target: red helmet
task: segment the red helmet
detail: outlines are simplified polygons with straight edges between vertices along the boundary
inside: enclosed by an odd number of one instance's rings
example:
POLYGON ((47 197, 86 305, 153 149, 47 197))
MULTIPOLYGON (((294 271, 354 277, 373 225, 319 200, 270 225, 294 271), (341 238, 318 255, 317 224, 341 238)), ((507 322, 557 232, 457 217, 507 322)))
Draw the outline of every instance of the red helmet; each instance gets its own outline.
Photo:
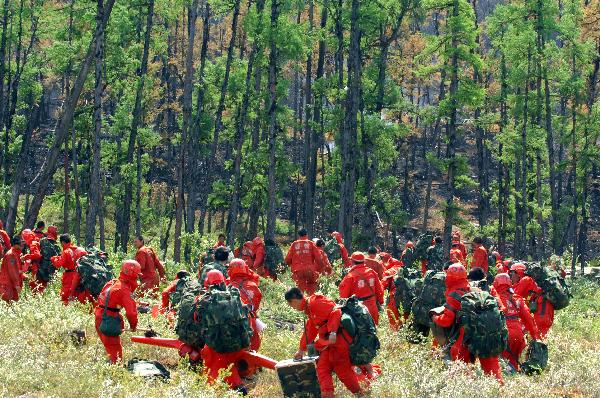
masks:
POLYGON ((351 260, 356 263, 364 263, 365 259, 365 257, 364 253, 360 252, 356 251, 358 252, 354 252, 351 256, 351 260))
POLYGON ((508 288, 512 287, 512 284, 510 276, 506 273, 499 273, 501 274, 497 274, 494 280, 493 285, 496 290, 502 290, 503 287, 508 288))
POLYGON ((244 260, 240 259, 233 259, 229 264, 228 273, 229 275, 240 274, 244 274, 248 273, 248 266, 244 260))
POLYGON ((450 266, 446 271, 446 280, 449 281, 454 281, 463 280, 467 281, 467 273, 465 267, 460 263, 455 263, 450 266))
POLYGON ((252 241, 253 244, 258 245, 259 245, 263 244, 263 239, 261 237, 257 236, 258 237, 255 237, 252 241))
POLYGON ((391 254, 390 254, 386 252, 381 252, 380 254, 380 258, 384 261, 386 262, 391 259, 391 254))
POLYGON ((33 241, 36 240, 36 237, 32 230, 28 229, 24 229, 21 234, 21 236, 23 240, 29 247, 33 241))
POLYGON ((58 235, 58 231, 56 226, 52 225, 48 227, 47 232, 47 237, 52 240, 57 240, 58 235))
POLYGON ((123 262, 120 273, 120 278, 129 279, 137 279, 142 273, 140 264, 134 260, 127 260, 123 262))
POLYGON ((206 278, 204 284, 204 288, 207 289, 211 286, 213 285, 217 285, 223 283, 225 283, 225 279, 223 274, 220 271, 216 270, 212 270, 207 273, 206 278))
POLYGON ((412 241, 408 241, 410 242, 407 242, 405 247, 408 248, 414 249, 414 243, 412 241))
POLYGON ((513 271, 517 273, 520 277, 524 277, 525 275, 526 268, 525 264, 521 263, 516 263, 511 266, 510 271, 513 271))

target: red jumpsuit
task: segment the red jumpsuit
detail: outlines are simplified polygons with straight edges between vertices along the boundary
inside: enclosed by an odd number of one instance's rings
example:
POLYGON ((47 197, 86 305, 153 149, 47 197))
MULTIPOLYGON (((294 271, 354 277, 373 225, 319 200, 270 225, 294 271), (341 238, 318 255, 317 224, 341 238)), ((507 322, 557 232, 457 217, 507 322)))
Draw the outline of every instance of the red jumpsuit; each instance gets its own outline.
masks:
POLYGON ((265 246, 264 242, 260 237, 256 237, 251 241, 246 242, 243 247, 241 253, 241 257, 246 263, 250 269, 257 272, 260 276, 264 277, 268 277, 275 278, 270 273, 264 266, 265 254, 265 246))
POLYGON ((23 281, 21 274, 21 251, 14 248, 11 248, 4 256, 0 268, 0 298, 7 302, 18 301, 20 293, 22 289, 23 281))
POLYGON ((24 262, 29 262, 28 269, 31 275, 29 286, 33 293, 42 293, 46 287, 47 283, 37 280, 37 274, 42 256, 40 250, 40 245, 39 241, 32 241, 29 245, 29 253, 23 256, 21 260, 24 262))
POLYGON ((343 242, 342 235, 338 232, 334 232, 331 234, 333 238, 335 238, 340 248, 340 254, 342 259, 342 263, 344 267, 351 267, 352 263, 349 256, 348 251, 343 242))
POLYGON ((553 323, 554 319, 554 308, 552 304, 543 297, 543 291, 532 278, 528 276, 524 276, 520 280, 514 287, 514 292, 525 299, 528 304, 535 303, 536 309, 533 316, 541 338, 545 338, 553 323))
POLYGON ((314 293, 317 289, 317 283, 320 271, 324 270, 325 266, 318 248, 308 237, 302 237, 291 245, 284 262, 289 265, 291 269, 293 279, 296 283, 297 287, 309 295, 314 293))
MULTIPOLYGON (((467 280, 450 280, 446 279, 446 302, 444 311, 441 315, 433 317, 433 321, 440 326, 446 328, 451 327, 456 321, 456 314, 461 308, 461 303, 450 295, 455 292, 461 296, 470 290, 470 288, 467 280)), ((473 363, 475 359, 471 354, 468 349, 463 343, 464 333, 464 328, 461 326, 459 330, 459 336, 449 351, 453 361, 459 360, 466 362, 473 363)), ((502 373, 499 363, 498 356, 486 358, 479 358, 480 365, 484 373, 492 375, 496 377, 500 383, 503 383, 502 373)))
POLYGON ((480 244, 474 251, 471 263, 471 269, 477 267, 482 268, 485 273, 488 274, 488 254, 486 249, 480 244))
POLYGON ((125 309, 126 316, 131 329, 136 330, 138 321, 136 304, 132 297, 133 292, 137 286, 137 281, 129 279, 125 280, 118 279, 109 282, 105 285, 98 298, 97 306, 94 311, 95 313, 95 324, 97 333, 105 348, 111 362, 115 363, 123 358, 121 340, 120 336, 113 337, 104 335, 100 331, 100 326, 105 305, 107 308, 107 314, 113 316, 118 315, 121 319, 121 328, 124 329, 124 322, 119 310, 125 309), (110 294, 108 303, 106 303, 107 292, 110 287, 110 294))
POLYGON ((457 240, 453 240, 452 243, 453 244, 457 243, 459 247, 458 248, 460 251, 462 255, 462 258, 465 259, 467 258, 467 251, 466 247, 463 242, 459 239, 457 240))
POLYGON ((140 264, 142 272, 141 279, 141 285, 140 287, 143 292, 149 291, 154 294, 156 294, 160 281, 160 279, 165 277, 165 270, 162 264, 151 247, 142 246, 136 253, 135 260, 140 264))
MULTIPOLYGON (((383 288, 388 291, 388 298, 386 310, 391 329, 397 331, 403 323, 402 318, 396 305, 395 297, 396 291, 395 279, 398 269, 402 267, 403 263, 397 260, 392 259, 390 262, 391 266, 386 270, 382 284, 383 288)), ((403 315, 404 320, 408 319, 410 313, 405 311, 403 315)))
POLYGON ((365 258, 365 264, 367 267, 372 269, 377 275, 380 280, 383 279, 384 274, 385 272, 385 268, 380 260, 376 258, 376 255, 370 255, 365 258))
POLYGON ((240 292, 240 296, 242 303, 251 307, 250 318, 250 323, 253 333, 250 344, 250 350, 257 351, 260 349, 261 343, 261 337, 257 325, 258 312, 259 310, 262 298, 262 293, 258 285, 258 278, 256 274, 242 273, 238 273, 231 269, 227 284, 236 287, 240 292))
POLYGON ((327 255, 323 249, 319 247, 317 247, 320 252, 322 260, 324 264, 323 274, 327 275, 331 275, 333 273, 333 269, 331 264, 328 259, 327 255))
POLYGON ((461 250, 458 248, 452 248, 450 251, 450 261, 453 263, 460 263, 466 266, 466 262, 461 250))
POLYGON ((384 293, 383 288, 377 274, 372 269, 367 267, 364 263, 353 266, 339 285, 340 298, 348 298, 353 295, 363 302, 369 311, 376 325, 378 325, 379 316, 378 305, 382 305, 384 301, 384 293))
POLYGON ((11 249, 11 245, 10 238, 7 233, 3 228, 0 228, 0 238, 1 240, 0 245, 2 245, 3 249, 0 254, 0 256, 4 255, 6 253, 11 249))
POLYGON ((201 354, 205 369, 209 382, 213 382, 219 378, 219 373, 223 370, 228 370, 229 374, 222 379, 232 388, 235 388, 243 384, 235 363, 242 357, 243 351, 239 351, 231 353, 219 353, 210 348, 207 344, 201 349, 201 354))
POLYGON ((61 255, 52 258, 52 263, 57 268, 64 268, 65 270, 62 277, 62 285, 60 295, 62 300, 65 305, 68 304, 70 298, 73 292, 73 280, 77 274, 76 269, 76 261, 86 254, 85 250, 69 243, 67 246, 63 247, 63 251, 61 255))
POLYGON ((526 342, 523 329, 525 327, 532 339, 539 339, 538 330, 532 316, 523 299, 519 296, 508 291, 508 286, 501 286, 500 290, 496 290, 500 302, 501 308, 505 315, 509 336, 509 349, 502 354, 512 365, 518 372, 519 368, 519 359, 526 346, 526 342))
POLYGON ((335 302, 322 295, 314 295, 303 300, 303 309, 308 318, 305 330, 300 341, 300 350, 306 351, 308 343, 313 342, 318 335, 319 339, 315 345, 320 354, 317 364, 317 374, 323 398, 332 398, 334 394, 334 387, 332 374, 335 372, 340 381, 354 394, 360 393, 361 389, 357 376, 352 367, 349 354, 349 344, 350 338, 345 331, 338 335, 335 344, 329 346, 327 340, 330 333, 340 330, 341 310, 337 308, 335 302))
POLYGON ((76 300, 83 304, 90 303, 94 304, 94 299, 90 291, 84 289, 81 285, 81 278, 79 273, 75 272, 72 278, 71 293, 69 300, 76 300))

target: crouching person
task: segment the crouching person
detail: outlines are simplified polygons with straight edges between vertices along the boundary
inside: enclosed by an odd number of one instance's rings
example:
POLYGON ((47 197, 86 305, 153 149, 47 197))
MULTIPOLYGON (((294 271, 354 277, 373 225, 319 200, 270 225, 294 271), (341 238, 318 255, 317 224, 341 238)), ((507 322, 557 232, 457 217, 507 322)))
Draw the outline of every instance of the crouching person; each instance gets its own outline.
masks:
POLYGON ((95 309, 95 324, 98 335, 104 346, 109 357, 111 363, 115 364, 122 359, 122 346, 120 337, 124 328, 124 321, 120 311, 124 308, 129 325, 132 331, 136 331, 138 320, 137 307, 132 295, 138 286, 138 279, 141 274, 141 268, 138 262, 134 260, 127 260, 122 265, 121 271, 118 279, 108 282, 104 287, 98 298, 97 305, 95 309))
POLYGON ((349 345, 352 339, 340 326, 342 313, 334 301, 322 295, 316 294, 305 297, 300 289, 295 287, 285 292, 285 298, 290 307, 307 315, 308 319, 305 330, 301 339, 299 350, 295 355, 295 359, 301 359, 306 352, 308 343, 312 343, 318 337, 315 347, 320 353, 317 365, 317 374, 323 398, 334 398, 333 372, 353 394, 362 394, 363 392, 350 360, 349 345), (339 329, 344 335, 337 335, 339 329))

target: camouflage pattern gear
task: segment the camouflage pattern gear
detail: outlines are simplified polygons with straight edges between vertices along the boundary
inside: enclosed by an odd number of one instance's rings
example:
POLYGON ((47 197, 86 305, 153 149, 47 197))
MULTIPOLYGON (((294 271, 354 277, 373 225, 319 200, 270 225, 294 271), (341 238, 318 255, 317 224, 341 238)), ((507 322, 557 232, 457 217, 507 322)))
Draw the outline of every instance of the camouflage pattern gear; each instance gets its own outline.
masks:
POLYGON ((201 335, 204 341, 210 348, 219 353, 229 353, 239 351, 248 347, 253 333, 249 321, 249 308, 241 303, 239 290, 233 287, 229 287, 225 290, 221 290, 217 288, 212 288, 199 299, 196 314, 196 318, 200 325, 201 335))
POLYGON ((265 242, 265 254, 264 267, 268 270, 270 274, 274 276, 280 273, 281 268, 284 263, 284 255, 280 247, 276 244, 272 245, 265 242))
POLYGON ((177 280, 176 286, 174 291, 170 294, 169 301, 172 308, 177 309, 181 303, 184 296, 184 292, 188 291, 195 296, 201 293, 201 287, 195 279, 190 276, 186 276, 177 280))
POLYGON ((36 277, 37 279, 46 283, 50 281, 56 270, 51 261, 51 257, 57 256, 61 254, 61 249, 55 241, 47 238, 42 238, 40 241, 40 251, 42 256, 36 277))
POLYGON ((556 311, 563 309, 569 305, 571 296, 570 289, 565 280, 556 271, 537 263, 527 265, 526 275, 530 276, 538 285, 543 291, 543 297, 551 303, 556 311))
MULTIPOLYGON (((340 300, 339 308, 341 309, 342 313, 341 327, 346 330, 352 338, 352 342, 349 344, 350 360, 353 365, 358 366, 367 365, 371 363, 376 356, 380 346, 374 321, 366 307, 354 296, 347 299, 340 300)), ((344 334, 341 334, 342 339, 344 334)))
POLYGON ((283 397, 306 398, 321 398, 320 386, 317 378, 316 365, 316 359, 309 357, 299 361, 293 360, 285 360, 280 362, 275 366, 283 392, 283 397))
POLYGON ((179 339, 184 343, 195 348, 201 348, 204 346, 204 342, 201 336, 201 328, 199 323, 196 319, 195 315, 197 311, 198 303, 198 292, 192 288, 183 290, 179 304, 177 323, 175 329, 175 331, 179 339))
POLYGON ((443 245, 437 244, 438 245, 430 246, 427 250, 426 254, 427 266, 427 270, 442 271, 444 267, 445 259, 443 245))
POLYGON ((403 255, 402 260, 404 264, 404 267, 408 268, 412 268, 414 265, 416 259, 415 250, 414 248, 406 248, 403 255))
POLYGON ((93 247, 86 248, 87 254, 81 257, 77 262, 77 266, 76 270, 80 277, 81 282, 80 283, 79 290, 88 291, 95 300, 101 292, 106 283, 115 278, 111 268, 107 260, 107 254, 93 247))
POLYGON ((445 293, 446 287, 445 280, 447 275, 442 271, 428 271, 424 278, 421 290, 417 293, 417 297, 412 306, 413 319, 416 324, 428 327, 431 325, 431 321, 429 313, 432 309, 443 305, 446 301, 445 293))
POLYGON ((433 237, 432 233, 427 232, 418 236, 414 249, 414 259, 419 260, 427 260, 427 249, 432 245, 433 237))
POLYGON ((221 263, 217 262, 212 262, 208 264, 206 264, 202 267, 201 274, 199 280, 200 285, 203 287, 207 278, 207 274, 212 270, 217 270, 221 272, 223 274, 224 278, 228 278, 227 266, 221 263))
POLYGON ((528 348, 526 361, 521 365, 522 372, 530 375, 535 374, 539 374, 546 368, 548 361, 548 349, 547 345, 542 342, 538 341, 531 341, 528 348))
POLYGON ((456 292, 451 293, 456 300, 460 301, 461 307, 457 314, 457 325, 464 328, 464 334, 463 343, 472 355, 482 358, 487 358, 496 356, 505 351, 508 346, 508 331, 504 314, 500 309, 497 300, 489 293, 482 291, 475 290, 465 293, 462 297, 456 292))
POLYGON ((215 250, 214 248, 210 248, 208 249, 207 249, 203 256, 202 255, 201 261, 203 265, 209 264, 215 261, 214 256, 215 250))
POLYGON ((396 307, 399 308, 401 304, 404 313, 410 313, 414 302, 416 299, 422 285, 422 279, 420 278, 421 272, 414 269, 410 269, 405 266, 398 269, 396 277, 394 281, 395 287, 394 299, 396 307))
POLYGON ((338 242, 335 238, 330 239, 332 240, 327 241, 323 249, 327 256, 327 257, 332 264, 336 261, 341 259, 341 248, 338 242))

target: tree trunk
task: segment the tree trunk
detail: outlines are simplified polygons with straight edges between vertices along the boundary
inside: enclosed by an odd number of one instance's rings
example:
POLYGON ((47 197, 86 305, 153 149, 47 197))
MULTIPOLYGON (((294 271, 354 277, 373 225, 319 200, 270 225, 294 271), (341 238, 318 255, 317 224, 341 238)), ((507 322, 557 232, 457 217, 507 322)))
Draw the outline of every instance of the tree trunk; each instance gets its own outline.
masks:
MULTIPOLYGON (((308 232, 309 236, 313 236, 314 228, 314 219, 315 215, 314 208, 315 204, 314 197, 314 190, 316 178, 316 167, 313 167, 313 161, 316 161, 316 144, 314 141, 314 134, 312 130, 313 110, 314 105, 313 101, 312 84, 313 58, 311 50, 308 55, 306 67, 305 96, 305 124, 304 128, 305 150, 305 179, 304 194, 305 198, 304 207, 304 225, 308 232)), ((314 0, 308 0, 309 11, 308 13, 310 34, 314 31, 314 0)))
MULTIPOLYGON (((0 128, 3 127, 2 122, 4 119, 4 115, 5 101, 4 92, 5 90, 4 85, 6 74, 6 48, 8 25, 9 8, 10 0, 4 0, 2 19, 2 32, 0 42, 0 128)), ((0 161, 0 166, 4 164, 4 160, 3 157, 0 161)), ((3 156, 1 150, 0 152, 0 156, 3 156)), ((5 169, 5 174, 9 171, 5 169)))
MULTIPOLYGON (((52 179, 57 167, 57 164, 64 141, 68 136, 72 125, 76 106, 84 86, 91 65, 94 58, 96 46, 96 40, 95 35, 90 44, 85 58, 80 67, 80 69, 72 90, 63 107, 63 112, 56 127, 54 141, 46 157, 39 173, 32 183, 38 186, 27 216, 25 223, 26 227, 33 228, 52 179)), ((114 5, 115 0, 107 0, 104 6, 103 19, 101 25, 103 31, 105 29, 114 5)))

